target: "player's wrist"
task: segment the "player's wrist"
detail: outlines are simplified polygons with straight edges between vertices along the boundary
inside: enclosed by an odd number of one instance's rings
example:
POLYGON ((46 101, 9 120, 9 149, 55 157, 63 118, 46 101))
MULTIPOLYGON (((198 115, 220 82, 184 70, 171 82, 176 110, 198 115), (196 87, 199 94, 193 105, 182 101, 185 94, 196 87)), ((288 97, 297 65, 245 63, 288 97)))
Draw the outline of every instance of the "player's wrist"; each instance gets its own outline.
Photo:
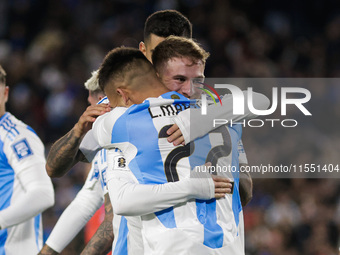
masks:
POLYGON ((189 196, 191 196, 191 198, 200 199, 206 200, 214 198, 215 194, 215 185, 210 175, 204 175, 198 176, 200 175, 196 175, 190 177, 189 182, 190 182, 188 186, 190 187, 189 196))
POLYGON ((80 124, 78 123, 76 123, 73 128, 73 135, 77 138, 81 138, 85 135, 84 130, 80 124))

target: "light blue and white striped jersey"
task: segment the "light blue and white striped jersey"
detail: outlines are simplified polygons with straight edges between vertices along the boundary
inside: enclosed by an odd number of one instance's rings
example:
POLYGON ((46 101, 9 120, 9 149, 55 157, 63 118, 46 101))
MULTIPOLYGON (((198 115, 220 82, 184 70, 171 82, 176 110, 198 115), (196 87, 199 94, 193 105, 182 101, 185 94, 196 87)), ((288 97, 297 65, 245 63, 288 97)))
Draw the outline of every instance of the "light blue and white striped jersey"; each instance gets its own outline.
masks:
POLYGON ((93 186, 98 182, 100 182, 102 194, 101 194, 103 198, 106 193, 107 193, 106 182, 107 161, 107 153, 106 149, 101 149, 103 150, 98 151, 96 155, 91 164, 91 168, 88 175, 84 185, 84 188, 92 189, 93 186))
MULTIPOLYGON (((140 184, 161 184, 180 180, 186 178, 190 178, 190 171, 195 166, 204 164, 209 151, 214 150, 216 146, 223 146, 223 139, 229 138, 231 142, 229 153, 220 155, 222 161, 215 163, 226 164, 231 164, 238 167, 238 144, 242 133, 240 128, 229 129, 225 127, 194 142, 201 152, 189 149, 190 145, 184 146, 175 146, 167 141, 166 131, 173 123, 173 117, 181 111, 189 107, 189 100, 182 95, 175 92, 169 92, 158 98, 150 98, 138 105, 134 105, 129 108, 117 108, 97 119, 93 127, 93 132, 99 144, 105 148, 117 147, 123 152, 130 169, 140 184)), ((238 189, 239 185, 237 175, 234 179, 234 191, 232 195, 227 195, 225 199, 205 201, 189 201, 156 213, 142 216, 142 231, 144 243, 145 254, 224 254, 228 251, 232 254, 244 254, 243 237, 243 231, 238 230, 243 227, 242 216, 242 209, 238 189)))
MULTIPOLYGON (((97 195, 104 197, 108 192, 106 185, 107 184, 106 180, 107 162, 107 150, 102 148, 96 155, 92 162, 92 166, 85 183, 83 188, 91 189, 100 182, 101 188, 102 193, 97 195)), ((124 216, 117 215, 115 214, 113 218, 113 231, 115 238, 112 247, 112 253, 113 255, 117 254, 122 255, 128 255, 127 242, 128 231, 127 222, 124 216)), ((117 155, 120 155, 120 150, 117 149, 117 155)))
MULTIPOLYGON (((33 165, 45 165, 44 148, 43 144, 33 130, 28 126, 7 112, 0 118, 0 207, 0 211, 8 207, 14 202, 21 199, 25 194, 25 188, 20 181, 19 174, 25 169, 33 165)), ((15 226, 0 230, 0 255, 11 254, 37 254, 42 247, 42 224, 41 213, 35 217, 15 226)))
MULTIPOLYGON (((124 216, 114 214, 113 221, 113 225, 114 241, 112 247, 112 255, 128 255, 128 235, 129 231, 127 221, 124 216)), ((95 176, 98 171, 100 175, 100 180, 102 185, 103 191, 104 196, 107 192, 106 181, 107 159, 107 153, 106 149, 102 149, 102 150, 98 152, 92 162, 92 166, 94 169, 93 173, 95 176)), ((109 103, 107 96, 100 100, 97 104, 109 103)), ((120 155, 121 151, 117 149, 117 155, 120 155)))
MULTIPOLYGON (((124 216, 114 214, 112 223, 113 225, 114 241, 112 245, 112 255, 129 255, 127 245, 129 229, 128 230, 127 222, 124 216)), ((92 177, 90 177, 90 182, 96 178, 100 180, 104 197, 108 192, 106 185, 107 184, 106 180, 107 162, 107 150, 102 148, 96 155, 92 163, 93 171, 92 177)), ((119 149, 117 149, 117 156, 121 153, 119 149)))

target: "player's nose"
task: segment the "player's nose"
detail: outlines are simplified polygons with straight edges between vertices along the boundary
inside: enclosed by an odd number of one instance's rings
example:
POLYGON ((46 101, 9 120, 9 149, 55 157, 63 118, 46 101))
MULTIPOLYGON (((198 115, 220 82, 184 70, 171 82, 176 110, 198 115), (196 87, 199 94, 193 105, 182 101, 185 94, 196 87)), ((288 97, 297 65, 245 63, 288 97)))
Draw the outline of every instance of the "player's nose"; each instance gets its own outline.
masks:
POLYGON ((190 80, 187 80, 183 85, 181 88, 181 94, 182 94, 188 98, 190 98, 190 97, 192 93, 191 83, 190 80))

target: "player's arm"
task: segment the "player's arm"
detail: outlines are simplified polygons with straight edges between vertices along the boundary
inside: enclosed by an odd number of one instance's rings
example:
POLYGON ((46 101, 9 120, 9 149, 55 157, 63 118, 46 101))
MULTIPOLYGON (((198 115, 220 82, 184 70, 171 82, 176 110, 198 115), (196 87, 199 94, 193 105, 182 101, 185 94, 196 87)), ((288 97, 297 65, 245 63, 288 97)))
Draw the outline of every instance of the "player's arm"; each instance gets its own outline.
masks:
POLYGON ((191 199, 201 199, 205 200, 213 198, 219 198, 224 197, 226 193, 230 193, 232 185, 228 179, 216 176, 212 177, 208 172, 200 171, 193 171, 191 178, 189 178, 176 182, 153 185, 149 185, 139 184, 131 172, 126 166, 119 165, 120 159, 123 156, 109 150, 108 153, 108 161, 107 184, 112 204, 116 214, 127 216, 139 216, 163 210, 176 205, 179 203, 186 202, 191 199))
MULTIPOLYGON (((247 205, 251 200, 253 195, 253 184, 252 179, 249 173, 244 171, 240 172, 240 180, 239 178, 240 194, 241 202, 243 207, 247 205)), ((247 166, 247 164, 240 164, 240 170, 242 166, 243 167, 247 166)))
POLYGON ((112 146, 106 142, 111 141, 112 130, 115 123, 125 112, 129 108, 121 107, 116 107, 109 113, 98 117, 93 124, 93 128, 86 134, 79 147, 80 150, 85 157, 88 161, 92 161, 96 153, 96 151, 102 148, 106 148, 112 146))
POLYGON ((46 169, 47 172, 50 177, 58 177, 62 176, 74 166, 77 162, 82 161, 86 161, 86 159, 79 149, 79 146, 84 136, 91 128, 93 123, 97 117, 111 110, 108 104, 100 104, 93 106, 89 106, 72 129, 65 135, 54 143, 51 148, 47 156, 46 169))
POLYGON ((242 140, 239 140, 238 146, 239 160, 239 170, 240 168, 239 175, 239 190, 241 201, 243 207, 248 204, 251 200, 252 199, 253 185, 252 179, 249 173, 243 170, 247 168, 248 162, 245 150, 243 145, 242 140))
POLYGON ((18 183, 25 191, 24 195, 12 201, 8 207, 0 211, 0 227, 3 229, 19 224, 37 215, 53 205, 54 203, 54 192, 52 183, 50 179, 47 175, 45 169, 44 147, 39 138, 32 132, 25 128, 19 129, 21 127, 17 127, 20 134, 12 142, 7 138, 4 144, 4 152, 6 155, 9 163, 15 172, 18 183))
POLYGON ((113 221, 113 211, 111 203, 108 192, 105 196, 105 216, 103 221, 99 227, 94 235, 84 249, 81 254, 84 255, 105 255, 111 250, 114 237, 113 232, 112 219, 113 221))
POLYGON ((103 197, 103 193, 100 181, 97 179, 93 178, 94 174, 94 169, 92 168, 82 189, 80 190, 75 198, 65 210, 60 217, 53 230, 39 254, 44 255, 59 254, 74 238, 90 219, 93 215, 100 207, 104 201, 103 197))
MULTIPOLYGON (((222 100, 222 106, 218 105, 209 105, 207 108, 207 115, 201 115, 201 109, 188 109, 179 113, 174 119, 176 125, 167 130, 167 134, 171 136, 168 139, 169 142, 174 142, 175 146, 183 142, 187 143, 205 135, 212 130, 228 123, 232 121, 235 123, 247 119, 255 118, 256 116, 250 110, 247 103, 244 106, 244 115, 235 115, 233 112, 233 97, 230 95, 225 95, 222 100), (227 120, 227 123, 222 121, 214 126, 213 124, 215 119, 227 120)), ((253 92, 252 96, 254 109, 263 110, 268 108, 270 104, 269 99, 264 95, 259 93, 253 92)), ((248 97, 247 92, 243 92, 244 97, 246 102, 248 102, 248 97)))
POLYGON ((5 209, 0 211, 0 225, 1 229, 7 228, 21 223, 37 215, 45 210, 50 207, 54 205, 54 192, 52 184, 46 173, 43 165, 35 165, 30 168, 23 171, 18 177, 18 179, 22 186, 26 188, 26 193, 21 197, 17 200, 13 202, 10 206, 5 209))

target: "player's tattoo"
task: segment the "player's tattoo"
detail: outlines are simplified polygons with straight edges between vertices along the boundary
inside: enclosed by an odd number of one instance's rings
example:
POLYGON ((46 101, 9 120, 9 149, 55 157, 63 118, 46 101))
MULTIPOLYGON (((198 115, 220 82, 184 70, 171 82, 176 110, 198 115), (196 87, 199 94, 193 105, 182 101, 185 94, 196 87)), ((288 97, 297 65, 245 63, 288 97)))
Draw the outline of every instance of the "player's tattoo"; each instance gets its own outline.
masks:
POLYGON ((37 254, 40 255, 55 255, 59 254, 59 253, 55 251, 47 245, 45 244, 41 251, 37 254))
POLYGON ((114 237, 113 232, 112 222, 113 216, 113 211, 108 193, 105 196, 105 216, 104 220, 97 230, 96 232, 84 249, 81 255, 105 255, 111 250, 114 237))
POLYGON ((50 177, 58 177, 63 175, 79 161, 84 161, 84 156, 79 150, 79 146, 83 137, 77 137, 73 128, 68 133, 54 143, 51 148, 47 157, 46 169, 50 177))

